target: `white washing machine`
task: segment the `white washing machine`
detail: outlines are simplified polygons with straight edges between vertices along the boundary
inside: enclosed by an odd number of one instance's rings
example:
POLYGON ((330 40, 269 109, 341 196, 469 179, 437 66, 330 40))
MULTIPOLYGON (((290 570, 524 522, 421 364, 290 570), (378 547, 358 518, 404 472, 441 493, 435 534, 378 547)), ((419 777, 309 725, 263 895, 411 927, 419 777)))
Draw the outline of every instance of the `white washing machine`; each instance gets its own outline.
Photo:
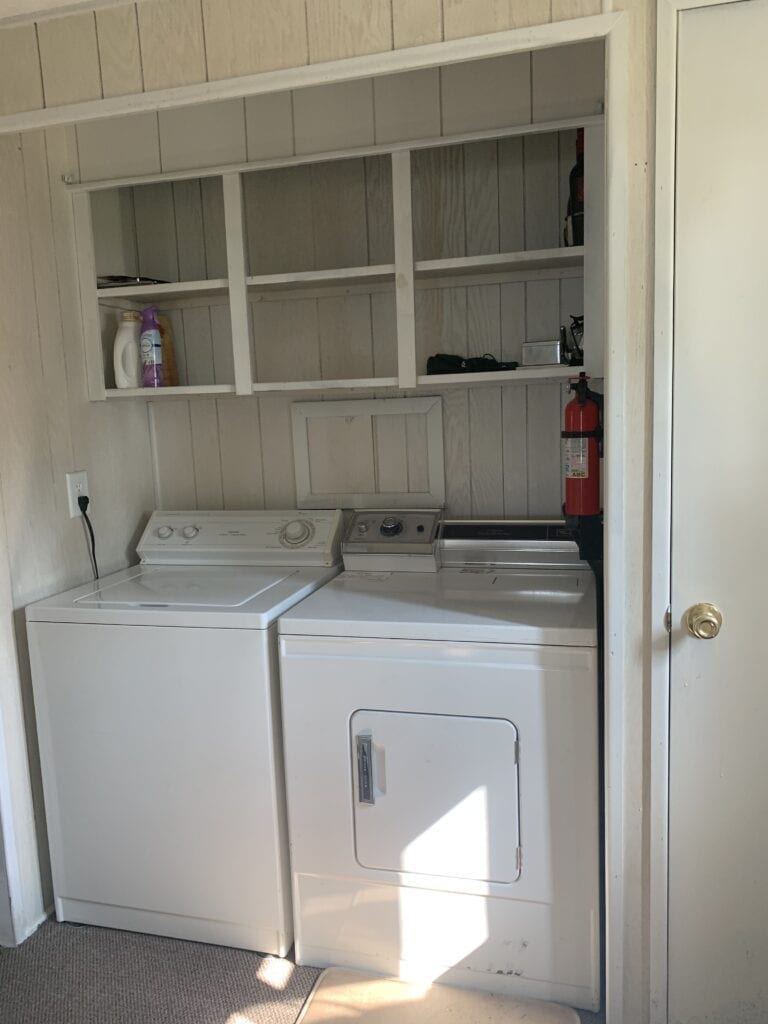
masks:
POLYGON ((286 955, 293 941, 282 761, 276 618, 338 573, 341 512, 284 512, 154 512, 137 548, 142 564, 28 607, 27 618, 57 918, 286 955))
POLYGON ((434 522, 429 513, 394 514, 356 513, 342 550, 358 569, 344 573, 279 619, 280 654, 297 959, 300 964, 346 966, 598 1009, 600 996, 598 710, 598 668, 595 580, 574 546, 555 525, 446 525, 429 571, 407 572, 411 547, 421 569, 434 522), (391 548, 390 570, 381 558, 391 548))

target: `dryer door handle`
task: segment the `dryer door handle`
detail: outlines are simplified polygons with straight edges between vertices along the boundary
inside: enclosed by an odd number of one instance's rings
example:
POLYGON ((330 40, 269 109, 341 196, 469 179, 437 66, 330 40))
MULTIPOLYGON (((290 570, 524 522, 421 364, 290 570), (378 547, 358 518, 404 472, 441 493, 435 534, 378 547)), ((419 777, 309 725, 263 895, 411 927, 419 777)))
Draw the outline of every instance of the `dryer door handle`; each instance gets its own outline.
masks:
POLYGON ((356 735, 357 774, 358 778, 358 799, 361 804, 375 804, 373 756, 373 739, 370 733, 356 735))

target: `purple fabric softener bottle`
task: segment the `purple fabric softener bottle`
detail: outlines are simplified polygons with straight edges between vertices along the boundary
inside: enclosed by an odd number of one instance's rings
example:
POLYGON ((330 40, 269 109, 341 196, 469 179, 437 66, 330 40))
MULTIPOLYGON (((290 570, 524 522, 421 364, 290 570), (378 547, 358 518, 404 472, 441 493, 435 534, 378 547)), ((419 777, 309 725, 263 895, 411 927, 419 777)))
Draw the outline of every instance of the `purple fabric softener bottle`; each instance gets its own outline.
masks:
POLYGON ((142 322, 140 340, 140 347, 142 366, 142 383, 143 387, 155 388, 163 386, 163 366, 162 341, 157 316, 157 307, 147 307, 142 312, 142 322))

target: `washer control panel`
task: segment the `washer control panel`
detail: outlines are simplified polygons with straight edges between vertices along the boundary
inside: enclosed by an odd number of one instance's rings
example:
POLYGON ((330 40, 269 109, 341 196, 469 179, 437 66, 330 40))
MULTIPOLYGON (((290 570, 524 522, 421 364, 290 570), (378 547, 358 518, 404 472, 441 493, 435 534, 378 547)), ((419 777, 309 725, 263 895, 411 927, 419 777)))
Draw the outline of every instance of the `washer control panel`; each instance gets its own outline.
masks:
POLYGON ((353 515, 345 535, 342 547, 345 568, 382 571, 435 571, 439 566, 439 539, 441 515, 439 510, 418 510, 396 511, 385 510, 381 511, 357 511, 353 515))
POLYGON ((154 512, 136 549, 143 564, 181 564, 321 566, 336 564, 340 559, 340 540, 342 528, 342 514, 340 510, 326 511, 290 510, 286 511, 190 512, 154 512))

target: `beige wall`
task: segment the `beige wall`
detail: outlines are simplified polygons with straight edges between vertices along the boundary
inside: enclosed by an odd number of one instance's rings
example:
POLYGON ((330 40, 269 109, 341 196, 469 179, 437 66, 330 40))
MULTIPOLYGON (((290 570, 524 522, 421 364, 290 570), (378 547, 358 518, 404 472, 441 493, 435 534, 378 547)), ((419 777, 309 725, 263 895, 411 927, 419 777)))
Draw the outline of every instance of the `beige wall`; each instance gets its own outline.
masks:
POLYGON ((31 601, 88 579, 90 570, 82 523, 68 518, 64 474, 71 469, 87 468, 102 571, 127 565, 140 517, 154 506, 152 459, 146 410, 140 405, 110 409, 87 402, 86 395, 70 202, 61 187, 61 174, 71 165, 72 128, 0 138, 0 276, 4 298, 0 304, 0 437, 0 597, 3 659, 0 663, 0 705, 3 731, 0 747, 12 785, 0 792, 9 876, 18 878, 26 898, 14 908, 20 933, 40 915, 37 852, 26 825, 36 817, 45 901, 50 903, 50 885, 30 686, 23 609, 31 601), (24 731, 20 722, 25 721, 34 806, 30 806, 24 731))
MULTIPOLYGON (((197 82, 484 33, 599 13, 601 0, 201 0, 146 0, 138 4, 121 4, 40 22, 37 26, 20 24, 0 31, 0 114, 197 82)), ((648 455, 651 286, 655 3, 651 0, 606 0, 606 9, 627 10, 629 23, 631 120, 630 231, 625 271, 631 284, 628 336, 608 342, 626 346, 631 381, 625 402, 632 421, 644 425, 637 438, 634 472, 625 499, 640 509, 635 560, 625 582, 638 615, 646 615, 648 455)), ((644 777, 647 688, 643 653, 639 651, 627 671, 626 687, 633 696, 624 709, 628 747, 625 762, 625 859, 621 871, 625 900, 625 1003, 619 1017, 628 1024, 647 1020, 647 888, 643 808, 647 804, 644 777)), ((119 422, 118 410, 111 408, 90 417, 105 417, 102 427, 119 422)), ((82 439, 84 427, 78 426, 74 435, 82 439)))

